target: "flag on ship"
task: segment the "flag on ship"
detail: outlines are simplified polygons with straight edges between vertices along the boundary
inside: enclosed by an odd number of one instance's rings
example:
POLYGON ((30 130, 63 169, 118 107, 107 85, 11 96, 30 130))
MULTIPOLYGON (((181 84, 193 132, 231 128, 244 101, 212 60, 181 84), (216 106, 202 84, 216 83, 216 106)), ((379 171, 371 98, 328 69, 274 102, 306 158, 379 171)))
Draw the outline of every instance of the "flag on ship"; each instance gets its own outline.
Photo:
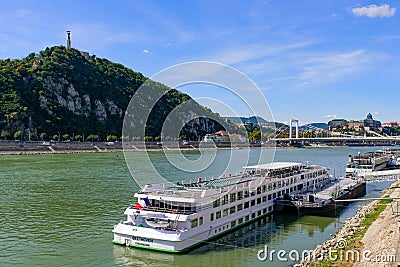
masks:
POLYGON ((139 209, 143 209, 142 208, 147 206, 151 206, 151 204, 148 198, 146 198, 148 197, 144 198, 140 200, 139 201, 135 206, 135 208, 139 209))

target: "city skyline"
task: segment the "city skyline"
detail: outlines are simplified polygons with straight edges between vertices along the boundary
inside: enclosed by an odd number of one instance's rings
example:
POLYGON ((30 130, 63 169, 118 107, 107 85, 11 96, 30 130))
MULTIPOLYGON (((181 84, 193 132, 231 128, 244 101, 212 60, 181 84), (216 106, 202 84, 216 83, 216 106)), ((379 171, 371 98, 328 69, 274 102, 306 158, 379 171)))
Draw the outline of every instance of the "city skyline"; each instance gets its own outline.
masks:
MULTIPOLYGON (((33 2, 17 1, 0 1, 1 10, 0 58, 22 58, 33 52, 38 52, 48 46, 66 45, 66 31, 71 30, 72 47, 122 64, 149 77, 170 66, 190 61, 212 61, 232 66, 251 78, 265 95, 276 121, 288 122, 290 118, 296 118, 303 124, 310 122, 327 122, 333 118, 362 119, 370 112, 374 118, 383 122, 400 120, 396 106, 400 95, 397 91, 400 54, 397 48, 400 43, 398 2, 336 1, 303 1, 299 2, 283 1, 276 2, 270 1, 237 2, 221 1, 215 3, 207 1, 188 2, 172 1, 165 3, 157 1, 147 1, 142 3, 127 1, 108 2, 72 1, 61 3, 42 0, 33 2)), ((195 98, 214 98, 236 108, 237 115, 246 117, 253 115, 238 99, 223 89, 210 86, 195 85, 177 88, 195 98)), ((233 116, 221 108, 213 105, 213 110, 224 116, 233 116)))

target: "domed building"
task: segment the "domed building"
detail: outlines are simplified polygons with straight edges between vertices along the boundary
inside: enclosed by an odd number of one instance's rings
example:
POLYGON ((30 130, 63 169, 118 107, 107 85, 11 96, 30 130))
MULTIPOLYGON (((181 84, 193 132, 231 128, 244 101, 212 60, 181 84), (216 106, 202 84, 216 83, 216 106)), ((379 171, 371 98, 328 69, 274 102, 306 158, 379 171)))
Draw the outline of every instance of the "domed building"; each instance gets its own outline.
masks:
POLYGON ((366 119, 358 121, 354 121, 352 120, 348 122, 347 123, 346 128, 351 129, 353 129, 357 131, 381 131, 382 129, 381 122, 373 119, 372 114, 370 113, 368 113, 366 119))

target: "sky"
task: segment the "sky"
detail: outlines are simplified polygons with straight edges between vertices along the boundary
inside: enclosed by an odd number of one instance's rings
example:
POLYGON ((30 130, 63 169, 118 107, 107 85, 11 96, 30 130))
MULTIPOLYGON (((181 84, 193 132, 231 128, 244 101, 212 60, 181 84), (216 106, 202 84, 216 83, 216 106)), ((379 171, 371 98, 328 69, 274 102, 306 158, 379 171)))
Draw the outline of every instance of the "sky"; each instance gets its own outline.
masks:
MULTIPOLYGON (((121 1, 91 1, 50 1, 46 0, 26 1, 16 1, 0 0, 0 59, 20 58, 54 45, 66 45, 66 30, 71 30, 72 47, 122 64, 149 77, 173 65, 194 61, 210 61, 225 64, 248 76, 257 86, 269 105, 259 101, 260 108, 270 109, 276 121, 288 122, 290 118, 298 119, 300 124, 312 122, 327 122, 333 118, 364 119, 369 112, 381 122, 400 121, 400 89, 400 1, 307 0, 297 1, 284 0, 222 1, 201 0, 197 1, 121 1)), ((221 87, 203 84, 191 84, 177 88, 203 103, 208 104, 204 98, 215 99, 232 108, 228 109, 218 105, 210 107, 223 116, 239 115, 244 116, 253 115, 251 109, 244 104, 241 97, 221 87)), ((241 94, 246 94, 246 90, 242 88, 241 94)))

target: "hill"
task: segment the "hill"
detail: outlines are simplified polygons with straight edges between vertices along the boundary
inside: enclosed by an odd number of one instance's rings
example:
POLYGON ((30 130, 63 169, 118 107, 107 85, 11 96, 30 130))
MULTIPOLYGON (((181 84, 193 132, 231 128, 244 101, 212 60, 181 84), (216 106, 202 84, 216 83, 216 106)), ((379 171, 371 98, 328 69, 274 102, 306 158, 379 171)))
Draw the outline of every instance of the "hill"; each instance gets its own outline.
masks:
POLYGON ((258 116, 253 116, 249 117, 223 117, 231 122, 236 124, 245 123, 251 123, 255 124, 262 123, 269 123, 266 120, 258 116))
POLYGON ((298 128, 301 130, 308 130, 313 129, 314 131, 317 127, 318 128, 325 130, 328 130, 328 124, 326 123, 308 123, 310 124, 303 125, 298 128))
POLYGON ((278 128, 284 128, 284 126, 288 126, 282 123, 278 122, 272 122, 268 121, 261 117, 257 116, 253 116, 249 117, 223 117, 226 119, 230 122, 236 124, 249 123, 256 124, 260 124, 264 126, 268 126, 278 128))
MULTIPOLYGON (((88 135, 97 136, 104 140, 107 135, 121 136, 122 125, 125 112, 131 98, 135 92, 148 78, 137 72, 118 64, 105 59, 83 53, 76 49, 67 49, 62 46, 55 46, 44 50, 37 54, 31 53, 26 58, 13 60, 0 60, 0 125, 1 137, 9 139, 15 138, 48 139, 58 136, 88 135)), ((156 82, 151 82, 152 87, 166 92, 153 109, 147 122, 145 135, 154 138, 160 135, 162 125, 168 114, 176 107, 186 101, 191 100, 190 96, 156 82)), ((180 134, 185 138, 197 140, 202 135, 222 129, 221 125, 212 119, 202 119, 193 120, 190 120, 180 134)), ((203 117, 219 119, 216 114, 192 101, 195 114, 202 113, 203 117)))

